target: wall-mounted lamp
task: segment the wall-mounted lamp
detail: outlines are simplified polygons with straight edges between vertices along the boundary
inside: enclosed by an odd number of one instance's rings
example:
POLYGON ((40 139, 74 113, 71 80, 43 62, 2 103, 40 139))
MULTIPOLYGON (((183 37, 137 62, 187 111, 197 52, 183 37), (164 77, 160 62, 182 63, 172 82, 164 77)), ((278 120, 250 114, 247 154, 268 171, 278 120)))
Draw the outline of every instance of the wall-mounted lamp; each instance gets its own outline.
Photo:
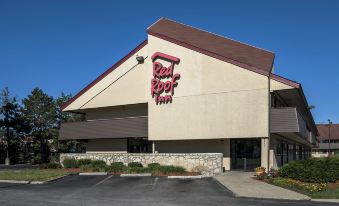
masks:
POLYGON ((142 56, 136 56, 136 60, 138 61, 138 64, 140 64, 144 63, 144 57, 142 56))

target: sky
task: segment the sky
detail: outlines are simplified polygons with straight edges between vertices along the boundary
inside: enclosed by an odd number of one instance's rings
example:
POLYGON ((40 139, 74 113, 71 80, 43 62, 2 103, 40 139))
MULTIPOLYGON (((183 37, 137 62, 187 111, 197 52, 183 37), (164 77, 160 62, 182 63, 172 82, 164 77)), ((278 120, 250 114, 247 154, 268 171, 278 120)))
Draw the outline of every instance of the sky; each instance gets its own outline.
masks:
POLYGON ((276 74, 283 76, 301 83, 309 104, 316 106, 312 111, 316 123, 326 123, 329 118, 335 123, 339 122, 339 0, 274 0, 198 1, 175 1, 158 1, 72 0, 32 0, 28 1, 6 0, 0 0, 0 89, 7 86, 14 95, 20 99, 25 98, 33 88, 39 87, 49 94, 55 97, 59 96, 62 92, 74 95, 140 43, 147 37, 146 28, 160 18, 164 17, 264 49, 274 52, 276 56, 274 65, 276 74))

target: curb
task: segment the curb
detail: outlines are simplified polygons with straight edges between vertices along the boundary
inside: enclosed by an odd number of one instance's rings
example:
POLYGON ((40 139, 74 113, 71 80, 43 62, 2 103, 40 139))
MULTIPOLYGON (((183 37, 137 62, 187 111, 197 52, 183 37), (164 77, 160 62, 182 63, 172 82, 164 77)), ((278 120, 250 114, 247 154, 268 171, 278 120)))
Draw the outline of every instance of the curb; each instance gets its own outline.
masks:
POLYGON ((198 176, 167 176, 168 179, 200 179, 205 178, 207 177, 200 175, 196 175, 198 176))
POLYGON ((120 177, 149 177, 153 175, 150 173, 140 173, 138 174, 121 174, 120 177))
POLYGON ((94 175, 92 176, 96 175, 94 176, 101 175, 107 175, 107 172, 85 172, 83 173, 79 173, 80 176, 89 176, 94 175))
POLYGON ((44 184, 50 181, 32 181, 28 183, 31 184, 44 184))
POLYGON ((339 199, 311 199, 311 201, 315 202, 319 202, 334 203, 339 203, 339 199))
POLYGON ((23 184, 28 184, 31 182, 29 181, 24 181, 10 180, 0 180, 0 183, 8 183, 23 184))

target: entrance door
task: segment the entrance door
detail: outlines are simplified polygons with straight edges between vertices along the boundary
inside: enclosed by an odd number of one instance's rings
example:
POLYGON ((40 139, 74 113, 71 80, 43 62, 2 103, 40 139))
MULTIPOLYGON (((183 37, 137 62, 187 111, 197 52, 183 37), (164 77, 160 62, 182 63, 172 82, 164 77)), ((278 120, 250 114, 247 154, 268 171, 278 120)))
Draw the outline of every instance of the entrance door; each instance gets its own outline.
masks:
POLYGON ((236 170, 238 170, 253 171, 255 167, 257 167, 261 165, 261 143, 260 139, 256 139, 250 138, 252 139, 231 139, 231 169, 236 170))
POLYGON ((128 138, 127 143, 127 149, 129 153, 151 153, 152 151, 152 142, 148 141, 147 138, 128 138))

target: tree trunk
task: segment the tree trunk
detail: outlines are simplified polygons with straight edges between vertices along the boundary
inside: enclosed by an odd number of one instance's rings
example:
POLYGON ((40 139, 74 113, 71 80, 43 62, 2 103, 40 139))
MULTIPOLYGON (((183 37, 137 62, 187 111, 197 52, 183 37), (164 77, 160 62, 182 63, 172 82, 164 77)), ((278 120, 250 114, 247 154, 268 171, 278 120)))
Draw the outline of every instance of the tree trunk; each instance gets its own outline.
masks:
POLYGON ((9 138, 10 129, 8 125, 6 128, 6 143, 7 141, 6 150, 6 156, 5 163, 6 165, 10 165, 9 151, 10 137, 9 138))

